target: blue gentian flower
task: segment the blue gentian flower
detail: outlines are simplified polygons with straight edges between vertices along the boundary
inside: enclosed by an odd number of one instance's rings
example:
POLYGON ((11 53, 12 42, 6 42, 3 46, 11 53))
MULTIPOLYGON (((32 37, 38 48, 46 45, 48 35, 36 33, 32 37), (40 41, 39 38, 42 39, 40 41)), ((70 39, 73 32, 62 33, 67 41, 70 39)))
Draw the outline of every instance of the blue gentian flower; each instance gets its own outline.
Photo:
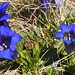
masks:
POLYGON ((73 24, 69 25, 69 26, 66 24, 61 24, 60 27, 60 31, 56 33, 56 35, 55 36, 63 40, 65 44, 65 47, 68 53, 71 53, 74 49, 75 36, 75 25, 73 24))
POLYGON ((61 38, 65 43, 69 45, 70 44, 73 42, 75 42, 75 28, 74 30, 75 26, 75 25, 71 24, 69 27, 67 24, 61 24, 60 27, 60 31, 56 33, 56 37, 61 38))
POLYGON ((12 31, 9 27, 5 26, 0 26, 0 58, 2 58, 12 60, 16 57, 17 57, 18 53, 16 49, 16 46, 18 43, 22 38, 21 36, 14 31, 12 31))
POLYGON ((49 7, 50 7, 49 3, 50 5, 50 0, 40 0, 41 4, 40 8, 42 9, 40 10, 44 10, 42 11, 47 12, 49 7))
POLYGON ((3 21, 9 19, 10 17, 7 13, 6 15, 6 11, 8 4, 9 6, 9 2, 6 2, 2 3, 0 1, 0 21, 3 21))

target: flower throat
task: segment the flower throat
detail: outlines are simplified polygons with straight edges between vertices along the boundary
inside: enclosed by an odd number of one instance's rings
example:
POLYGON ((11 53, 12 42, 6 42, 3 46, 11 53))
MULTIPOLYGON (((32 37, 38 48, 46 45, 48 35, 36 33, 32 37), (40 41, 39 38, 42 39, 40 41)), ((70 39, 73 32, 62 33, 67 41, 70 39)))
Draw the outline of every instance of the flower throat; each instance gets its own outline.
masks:
POLYGON ((73 29, 70 33, 64 32, 64 39, 67 40, 71 40, 75 38, 74 32, 73 29))

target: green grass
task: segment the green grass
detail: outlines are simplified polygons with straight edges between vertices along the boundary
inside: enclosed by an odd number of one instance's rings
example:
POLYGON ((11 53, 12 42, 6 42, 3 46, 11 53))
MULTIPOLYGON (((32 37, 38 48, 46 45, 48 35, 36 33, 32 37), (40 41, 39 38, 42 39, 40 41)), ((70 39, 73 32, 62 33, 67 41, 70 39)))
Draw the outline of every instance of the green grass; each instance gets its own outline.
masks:
POLYGON ((18 33, 22 35, 23 39, 18 43, 17 47, 16 47, 19 53, 19 57, 12 61, 5 60, 1 60, 0 63, 1 67, 0 68, 0 73, 6 75, 54 75, 58 74, 65 75, 74 75, 75 73, 75 54, 73 51, 71 54, 67 55, 67 54, 65 50, 63 42, 55 37, 55 34, 59 29, 60 24, 63 23, 74 24, 75 22, 75 13, 71 11, 71 10, 70 6, 65 5, 62 11, 63 12, 59 12, 55 9, 53 3, 50 9, 49 7, 48 13, 47 11, 46 13, 41 10, 40 11, 39 4, 38 0, 34 1, 28 0, 27 1, 23 0, 8 0, 10 3, 9 7, 8 8, 7 13, 9 13, 11 17, 10 21, 9 19, 8 21, 12 30, 14 30, 18 33))

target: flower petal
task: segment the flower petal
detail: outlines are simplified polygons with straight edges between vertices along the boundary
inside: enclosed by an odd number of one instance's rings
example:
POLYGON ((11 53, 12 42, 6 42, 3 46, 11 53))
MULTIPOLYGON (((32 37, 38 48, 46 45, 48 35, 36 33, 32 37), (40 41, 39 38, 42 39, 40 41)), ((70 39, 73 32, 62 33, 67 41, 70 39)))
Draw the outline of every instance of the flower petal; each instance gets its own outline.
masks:
POLYGON ((70 33, 70 30, 68 25, 66 24, 61 24, 60 26, 60 30, 62 30, 63 34, 65 32, 70 33))
POLYGON ((41 0, 39 1, 43 4, 45 4, 49 5, 48 2, 49 4, 50 0, 41 0))
POLYGON ((9 27, 3 26, 2 27, 1 25, 0 30, 1 35, 7 36, 10 30, 9 27))
MULTIPOLYGON (((0 38, 0 45, 3 43, 1 37, 0 38)), ((1 36, 1 35, 0 34, 0 36, 1 36)))
POLYGON ((69 45, 73 42, 71 40, 62 40, 68 45, 69 45))
POLYGON ((0 58, 2 58, 12 60, 18 56, 18 54, 17 50, 13 51, 12 52, 9 48, 8 50, 0 51, 0 58))
POLYGON ((16 45, 10 45, 10 49, 11 51, 15 51, 16 49, 16 45))
POLYGON ((2 9, 1 7, 2 14, 5 14, 7 6, 9 5, 9 2, 4 2, 2 5, 2 9))
POLYGON ((1 14, 2 3, 0 1, 0 12, 1 14))
POLYGON ((71 40, 73 41, 71 42, 75 42, 75 38, 71 40))
POLYGON ((62 32, 58 32, 54 35, 58 38, 64 39, 63 38, 63 33, 62 32))
POLYGON ((0 51, 0 58, 9 59, 9 60, 13 60, 12 55, 10 51, 11 50, 3 50, 5 51, 0 51))
POLYGON ((6 20, 10 18, 11 17, 7 14, 3 15, 0 19, 0 21, 6 20))
POLYGON ((75 23, 72 28, 72 29, 74 32, 75 35, 75 23))
POLYGON ((16 35, 12 36, 11 40, 11 44, 15 45, 23 38, 18 34, 14 34, 16 35))
POLYGON ((17 32, 10 30, 9 34, 7 35, 12 36, 17 32))
POLYGON ((72 30, 74 26, 75 25, 71 24, 69 26, 70 30, 72 30))
POLYGON ((49 6, 50 0, 40 0, 41 4, 40 8, 42 9, 40 10, 44 10, 42 11, 47 12, 48 10, 48 8, 50 5, 49 6))
POLYGON ((49 11, 48 10, 48 8, 46 7, 41 7, 39 8, 45 12, 49 11))
POLYGON ((8 36, 10 37, 14 35, 16 32, 11 30, 8 26, 2 26, 1 25, 0 30, 1 35, 8 36))

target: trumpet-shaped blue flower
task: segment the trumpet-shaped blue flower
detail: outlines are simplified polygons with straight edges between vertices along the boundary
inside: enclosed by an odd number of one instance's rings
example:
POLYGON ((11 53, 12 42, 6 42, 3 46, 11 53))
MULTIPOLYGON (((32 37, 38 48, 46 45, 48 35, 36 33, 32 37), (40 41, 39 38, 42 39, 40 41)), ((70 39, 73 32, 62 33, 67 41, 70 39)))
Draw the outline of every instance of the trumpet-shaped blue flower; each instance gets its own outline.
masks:
POLYGON ((3 21, 9 19, 10 17, 7 13, 6 15, 6 11, 8 4, 9 6, 9 2, 6 2, 2 3, 0 1, 0 21, 3 21))
POLYGON ((72 24, 68 26, 67 24, 61 24, 60 26, 60 30, 61 31, 57 32, 55 36, 61 39, 68 45, 72 43, 73 42, 75 42, 75 25, 72 24))
POLYGON ((0 58, 2 58, 12 60, 16 57, 17 57, 18 53, 16 49, 16 46, 18 42, 22 39, 22 37, 14 31, 12 31, 9 27, 5 26, 0 26, 0 58))
POLYGON ((75 25, 73 24, 69 25, 69 26, 66 24, 61 24, 60 27, 60 31, 56 33, 56 35, 55 36, 63 40, 65 45, 65 47, 68 53, 71 53, 74 49, 75 36, 75 25))
POLYGON ((41 4, 41 8, 40 6, 41 10, 44 10, 42 11, 47 12, 49 7, 50 7, 49 3, 50 5, 50 0, 40 0, 41 4))

